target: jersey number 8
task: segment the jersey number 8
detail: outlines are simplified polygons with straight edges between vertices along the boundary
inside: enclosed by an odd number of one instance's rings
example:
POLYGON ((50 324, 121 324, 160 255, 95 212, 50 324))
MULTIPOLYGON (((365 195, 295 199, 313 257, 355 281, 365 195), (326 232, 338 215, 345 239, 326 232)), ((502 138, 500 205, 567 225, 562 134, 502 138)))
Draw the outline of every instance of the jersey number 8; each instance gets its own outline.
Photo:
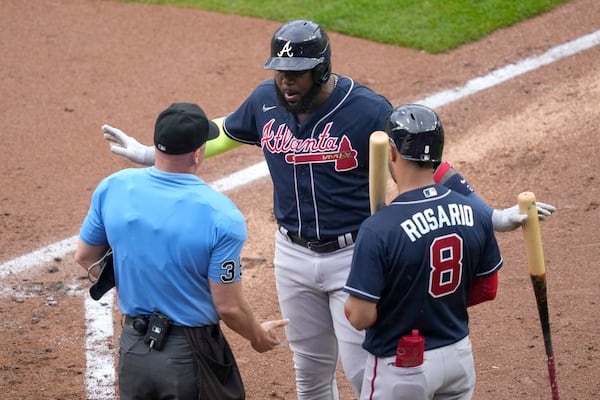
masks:
POLYGON ((463 243, 461 237, 455 234, 439 237, 434 240, 430 247, 430 277, 429 292, 432 297, 437 298, 445 296, 455 292, 460 285, 462 277, 463 243))

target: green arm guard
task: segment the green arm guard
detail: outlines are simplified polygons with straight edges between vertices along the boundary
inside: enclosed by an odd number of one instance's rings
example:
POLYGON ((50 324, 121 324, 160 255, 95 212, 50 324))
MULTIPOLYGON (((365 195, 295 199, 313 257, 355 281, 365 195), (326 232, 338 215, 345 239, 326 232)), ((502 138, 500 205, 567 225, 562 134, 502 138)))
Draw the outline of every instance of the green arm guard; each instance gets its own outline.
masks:
POLYGON ((220 154, 244 144, 231 139, 223 132, 223 123, 224 117, 220 117, 213 120, 219 128, 220 134, 216 139, 210 140, 206 143, 205 154, 205 158, 208 158, 220 154))

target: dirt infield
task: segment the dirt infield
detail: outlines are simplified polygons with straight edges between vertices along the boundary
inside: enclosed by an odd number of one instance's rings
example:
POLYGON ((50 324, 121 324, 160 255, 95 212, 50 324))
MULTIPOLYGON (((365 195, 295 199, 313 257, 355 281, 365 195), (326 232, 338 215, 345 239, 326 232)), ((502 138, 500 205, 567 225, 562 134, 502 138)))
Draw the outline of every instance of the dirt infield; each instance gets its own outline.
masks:
MULTIPOLYGON (((259 82, 272 76, 262 68, 276 22, 167 7, 84 0, 3 0, 0 15, 0 72, 3 77, 0 122, 2 153, 0 157, 0 335, 0 397, 10 399, 85 399, 87 391, 85 295, 89 284, 70 253, 24 271, 8 271, 9 261, 77 234, 95 185, 106 175, 133 164, 111 154, 99 128, 104 123, 115 125, 149 145, 156 114, 173 101, 192 101, 201 104, 209 116, 218 117, 234 110, 259 82)), ((499 208, 515 204, 519 191, 534 191, 539 200, 558 206, 558 212, 542 225, 553 340, 561 399, 600 399, 600 292, 598 281, 600 250, 600 68, 600 46, 595 46, 439 108, 447 135, 446 155, 489 203, 499 208)), ((600 3, 596 0, 574 0, 542 16, 498 32, 446 54, 432 55, 332 34, 333 72, 348 75, 387 96, 395 104, 410 102, 462 85, 471 79, 591 33, 600 28, 600 3)), ((541 329, 526 263, 522 235, 519 231, 497 234, 505 261, 497 300, 473 308, 470 315, 477 376, 475 399, 550 399, 550 391, 541 329)), ((272 266, 274 221, 271 216, 271 181, 266 177, 227 193, 246 215, 250 238, 243 252, 245 290, 260 320, 279 317, 272 266)), ((248 399, 295 399, 291 351, 285 346, 266 354, 257 354, 241 338, 227 331, 246 383, 248 399)), ((207 160, 200 175, 209 183, 262 160, 262 151, 249 145, 207 160)), ((115 308, 114 336, 103 345, 116 350, 120 316, 115 308)), ((339 372, 341 399, 352 399, 348 386, 339 372)))

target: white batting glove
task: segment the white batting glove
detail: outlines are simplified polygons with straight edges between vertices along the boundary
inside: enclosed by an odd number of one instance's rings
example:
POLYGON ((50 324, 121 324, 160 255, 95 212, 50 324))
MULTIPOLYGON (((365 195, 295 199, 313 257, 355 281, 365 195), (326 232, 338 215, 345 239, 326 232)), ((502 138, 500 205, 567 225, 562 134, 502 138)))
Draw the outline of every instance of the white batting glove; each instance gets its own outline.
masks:
MULTIPOLYGON (((519 214, 519 205, 517 205, 501 210, 495 209, 493 210, 492 219, 494 230, 498 232, 506 232, 514 230, 520 227, 527 219, 527 214, 519 214)), ((556 211, 556 207, 552 205, 540 202, 536 202, 537 214, 539 220, 543 220, 556 211)))
POLYGON ((147 146, 140 143, 135 139, 129 136, 122 131, 109 125, 104 124, 101 128, 104 134, 104 138, 111 143, 110 148, 113 153, 126 158, 136 163, 150 166, 155 164, 155 150, 154 146, 147 146))

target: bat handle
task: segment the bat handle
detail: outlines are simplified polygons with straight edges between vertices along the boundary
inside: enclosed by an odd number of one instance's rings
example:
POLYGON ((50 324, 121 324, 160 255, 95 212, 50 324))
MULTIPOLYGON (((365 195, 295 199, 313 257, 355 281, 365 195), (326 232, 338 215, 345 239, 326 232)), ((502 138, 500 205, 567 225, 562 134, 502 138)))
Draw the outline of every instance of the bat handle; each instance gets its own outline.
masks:
POLYGON ((550 382, 551 386, 552 400, 560 400, 558 390, 557 380, 556 377, 555 362, 554 355, 552 354, 548 356, 548 367, 550 382))

